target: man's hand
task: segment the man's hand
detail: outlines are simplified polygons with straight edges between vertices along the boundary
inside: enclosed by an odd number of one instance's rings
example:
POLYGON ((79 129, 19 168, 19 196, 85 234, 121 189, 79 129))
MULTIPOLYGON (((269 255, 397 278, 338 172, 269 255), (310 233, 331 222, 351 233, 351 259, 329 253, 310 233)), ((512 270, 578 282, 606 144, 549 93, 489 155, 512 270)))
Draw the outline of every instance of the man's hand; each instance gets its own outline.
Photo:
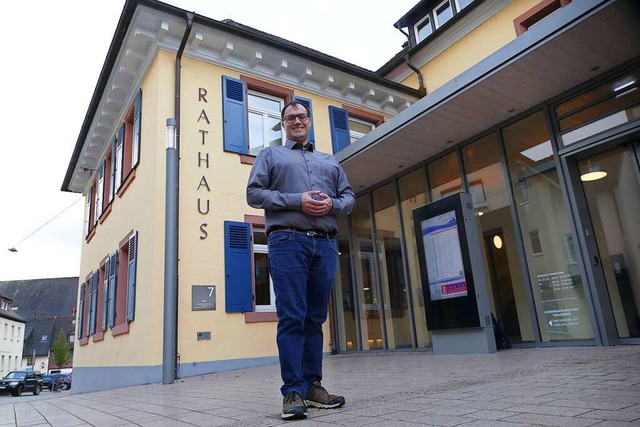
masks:
POLYGON ((329 214, 333 206, 332 199, 325 193, 315 190, 309 191, 302 194, 301 205, 302 211, 307 214, 313 216, 323 216, 329 214))

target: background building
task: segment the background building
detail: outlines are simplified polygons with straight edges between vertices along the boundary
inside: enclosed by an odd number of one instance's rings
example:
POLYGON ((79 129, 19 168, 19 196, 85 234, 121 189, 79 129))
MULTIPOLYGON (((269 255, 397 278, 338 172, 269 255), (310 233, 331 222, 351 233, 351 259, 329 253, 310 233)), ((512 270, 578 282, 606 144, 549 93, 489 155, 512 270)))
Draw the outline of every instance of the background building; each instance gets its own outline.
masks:
POLYGON ((12 299, 0 293, 0 332, 2 338, 0 342, 0 378, 4 377, 7 373, 13 370, 19 369, 21 365, 24 342, 25 320, 12 309, 12 299))
POLYGON ((245 205, 245 185, 254 157, 264 146, 282 144, 279 113, 283 104, 295 98, 311 107, 313 122, 311 139, 319 150, 337 154, 359 198, 351 217, 341 218, 340 257, 325 344, 325 352, 338 352, 425 348, 431 346, 411 216, 413 208, 462 190, 471 193, 477 217, 492 310, 515 346, 602 345, 640 342, 640 234, 640 195, 638 176, 640 18, 637 3, 627 0, 469 0, 421 1, 394 25, 408 37, 406 47, 376 73, 232 21, 217 21, 153 0, 127 0, 63 182, 62 190, 86 194, 85 237, 82 254, 74 377, 75 392, 161 381, 168 367, 172 378, 276 362, 275 311, 262 213, 245 205), (584 181, 579 178, 597 167, 610 171, 602 181, 584 181), (166 181, 177 176, 177 203, 166 197, 166 181), (177 169, 165 160, 174 144, 179 160, 177 169), (177 119, 177 139, 173 136, 169 118, 177 119))
POLYGON ((31 369, 42 372, 47 373, 52 369, 70 370, 73 366, 73 344, 75 337, 75 318, 78 284, 78 277, 4 281, 0 281, 0 294, 9 295, 13 301, 12 310, 25 320, 19 363, 15 369, 31 369), (52 351, 53 344, 60 332, 64 334, 70 346, 71 354, 71 359, 68 364, 62 367, 55 366, 52 361, 52 351))

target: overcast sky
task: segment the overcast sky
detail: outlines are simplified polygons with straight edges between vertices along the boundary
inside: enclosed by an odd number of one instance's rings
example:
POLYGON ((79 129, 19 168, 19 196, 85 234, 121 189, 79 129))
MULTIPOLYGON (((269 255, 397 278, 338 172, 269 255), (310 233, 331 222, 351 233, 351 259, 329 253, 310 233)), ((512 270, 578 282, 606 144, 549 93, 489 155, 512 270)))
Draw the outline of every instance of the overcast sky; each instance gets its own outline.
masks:
MULTIPOLYGON (((0 137, 0 280, 11 280, 79 276, 84 206, 82 195, 60 191, 69 161, 108 49, 124 4, 124 0, 34 0, 29 2, 9 1, 2 4, 3 24, 0 28, 0 39, 4 40, 3 59, 0 68, 1 101, 4 129, 0 137), (8 251, 15 246, 17 253, 8 251)), ((241 23, 284 38, 372 70, 379 68, 399 51, 407 38, 392 25, 416 4, 419 0, 396 0, 389 2, 374 2, 367 0, 284 1, 280 0, 168 0, 170 4, 218 20, 229 18, 241 23)))

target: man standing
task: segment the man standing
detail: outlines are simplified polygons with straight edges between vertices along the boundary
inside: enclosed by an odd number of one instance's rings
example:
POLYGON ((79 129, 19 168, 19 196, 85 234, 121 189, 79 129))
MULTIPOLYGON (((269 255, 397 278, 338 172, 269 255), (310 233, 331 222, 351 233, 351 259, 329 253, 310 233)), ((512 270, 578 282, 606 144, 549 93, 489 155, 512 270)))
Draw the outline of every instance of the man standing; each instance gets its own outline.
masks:
POLYGON ((285 129, 286 141, 285 146, 274 146, 263 149, 256 158, 247 184, 247 201, 251 207, 265 209, 270 274, 273 279, 278 319, 277 341, 281 371, 283 402, 282 418, 287 420, 307 418, 307 406, 319 408, 337 408, 345 403, 344 397, 329 394, 321 384, 322 376, 323 324, 327 319, 328 301, 333 284, 338 252, 334 237, 338 230, 336 214, 350 214, 355 204, 355 197, 344 172, 333 156, 315 151, 313 144, 307 140, 310 131, 311 119, 307 106, 295 101, 286 104, 281 113, 282 125, 285 129))

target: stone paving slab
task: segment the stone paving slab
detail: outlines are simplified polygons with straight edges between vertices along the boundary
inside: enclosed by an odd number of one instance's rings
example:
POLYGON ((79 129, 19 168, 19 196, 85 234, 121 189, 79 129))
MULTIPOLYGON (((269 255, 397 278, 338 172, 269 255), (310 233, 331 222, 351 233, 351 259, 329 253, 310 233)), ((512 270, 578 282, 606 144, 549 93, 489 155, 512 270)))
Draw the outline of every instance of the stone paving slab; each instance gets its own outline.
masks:
POLYGON ((473 427, 548 426, 640 426, 640 346, 613 347, 595 347, 512 349, 489 355, 433 355, 430 351, 363 353, 326 357, 324 385, 331 391, 345 395, 347 403, 343 408, 332 410, 309 409, 309 419, 298 423, 283 422, 280 418, 281 401, 278 366, 272 365, 181 379, 170 385, 155 384, 84 394, 58 393, 16 397, 0 396, 0 427, 47 426, 51 427, 100 426, 238 426, 269 427, 291 424, 307 426, 457 426, 473 427))

